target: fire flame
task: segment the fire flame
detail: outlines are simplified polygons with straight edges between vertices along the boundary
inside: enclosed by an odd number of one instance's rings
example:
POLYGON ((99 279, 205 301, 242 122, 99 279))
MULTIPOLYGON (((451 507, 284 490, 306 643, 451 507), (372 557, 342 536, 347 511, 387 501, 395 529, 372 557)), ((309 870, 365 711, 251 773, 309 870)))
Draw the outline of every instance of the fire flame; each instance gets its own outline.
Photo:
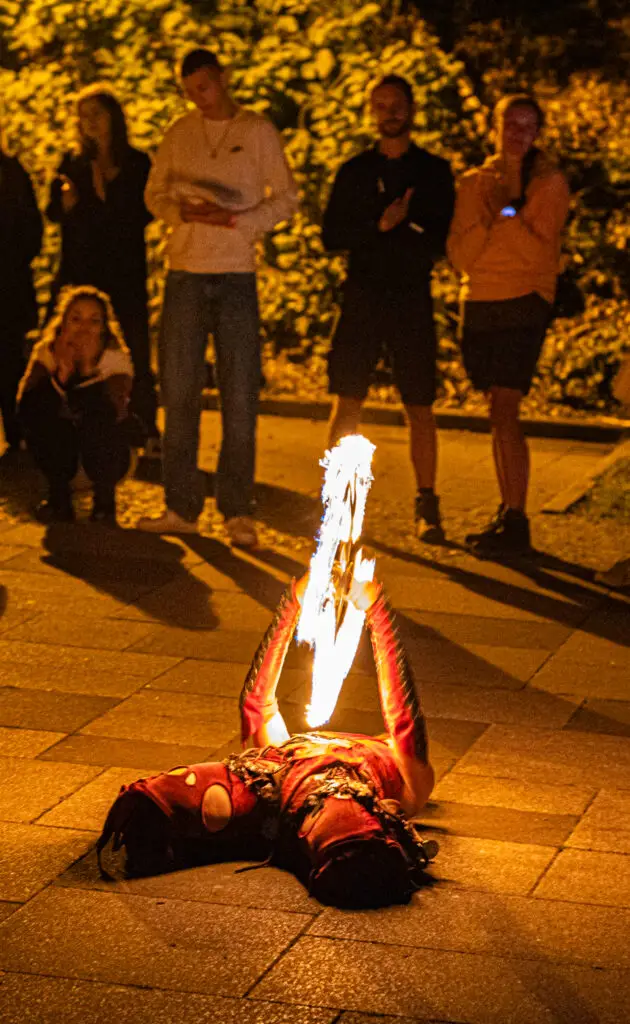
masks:
POLYGON ((359 546, 367 497, 372 480, 371 464, 375 446, 361 435, 347 435, 331 451, 327 451, 321 464, 326 470, 322 493, 324 509, 317 548, 311 560, 309 581, 304 596, 297 631, 297 642, 307 642, 314 650, 311 703, 307 707, 306 719, 309 726, 315 728, 327 722, 333 714, 342 685, 352 665, 366 616, 347 598, 352 581, 367 581, 373 579, 375 563, 363 557, 359 546))

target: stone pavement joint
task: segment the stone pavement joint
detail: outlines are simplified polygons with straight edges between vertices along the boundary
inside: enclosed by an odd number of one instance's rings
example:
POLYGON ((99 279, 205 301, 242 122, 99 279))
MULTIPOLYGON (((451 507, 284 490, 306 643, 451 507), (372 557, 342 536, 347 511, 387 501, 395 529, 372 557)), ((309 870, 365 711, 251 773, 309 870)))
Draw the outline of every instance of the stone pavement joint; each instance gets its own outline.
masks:
MULTIPOLYGON (((287 580, 304 571, 316 526, 325 423, 262 416, 259 431, 259 551, 246 555, 230 551, 212 500, 207 501, 199 538, 163 538, 78 524, 45 530, 27 514, 39 486, 35 477, 9 482, 0 514, 0 1018, 4 1024, 97 1024, 112 1018, 126 1024, 489 1024, 623 1024, 630 1001, 630 594, 610 595, 592 582, 592 571, 630 551, 630 527, 539 513, 560 489, 594 469, 611 445, 543 438, 532 441, 532 526, 537 558, 510 566, 474 560, 460 541, 494 509, 496 492, 487 436, 453 431, 441 432, 440 487, 449 542, 443 549, 424 546, 413 537, 413 483, 403 428, 373 423, 364 428, 378 449, 365 529, 398 617, 423 700, 438 783, 418 825, 442 845, 430 872, 435 884, 416 893, 410 905, 360 914, 319 906, 292 876, 270 867, 237 875, 234 864, 216 864, 158 877, 104 882, 98 874, 93 844, 120 785, 171 766, 225 755, 238 747, 238 694, 251 657, 287 580)), ((363 643, 330 727, 376 733, 383 728, 369 644, 363 643)), ((288 726, 300 730, 309 689, 309 655, 293 647, 278 692, 288 726)), ((139 515, 159 510, 161 491, 155 480, 135 478, 120 486, 120 523, 132 528, 139 515)), ((205 412, 199 461, 211 484, 218 450, 219 416, 205 412)))

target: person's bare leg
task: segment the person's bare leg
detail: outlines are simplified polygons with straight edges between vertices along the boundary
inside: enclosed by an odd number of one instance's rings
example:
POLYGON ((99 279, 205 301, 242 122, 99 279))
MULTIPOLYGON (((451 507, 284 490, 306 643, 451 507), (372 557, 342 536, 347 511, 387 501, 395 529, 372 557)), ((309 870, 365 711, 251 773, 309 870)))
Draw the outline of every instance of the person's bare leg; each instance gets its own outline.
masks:
POLYGON ((504 505, 508 508, 523 512, 525 511, 529 477, 529 450, 519 417, 519 410, 522 394, 520 390, 498 387, 493 387, 490 393, 490 415, 493 433, 493 448, 496 469, 504 505))
POLYGON ((328 447, 331 448, 344 436, 358 432, 363 400, 337 395, 334 399, 329 422, 328 447))
POLYGON ((434 490, 435 486, 437 466, 437 434, 433 411, 431 406, 405 405, 410 433, 410 453, 418 490, 425 489, 434 490))

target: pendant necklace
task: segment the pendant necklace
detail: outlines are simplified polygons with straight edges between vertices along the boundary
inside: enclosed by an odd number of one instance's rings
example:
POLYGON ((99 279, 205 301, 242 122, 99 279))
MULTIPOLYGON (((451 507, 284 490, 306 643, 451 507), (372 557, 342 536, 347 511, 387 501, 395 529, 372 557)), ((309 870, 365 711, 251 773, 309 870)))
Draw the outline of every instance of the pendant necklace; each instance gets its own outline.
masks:
POLYGON ((213 144, 209 142, 207 130, 207 123, 205 118, 204 120, 204 127, 206 139, 210 149, 210 156, 213 160, 217 158, 220 150, 224 143, 237 116, 235 115, 229 119, 227 125, 217 141, 213 144))

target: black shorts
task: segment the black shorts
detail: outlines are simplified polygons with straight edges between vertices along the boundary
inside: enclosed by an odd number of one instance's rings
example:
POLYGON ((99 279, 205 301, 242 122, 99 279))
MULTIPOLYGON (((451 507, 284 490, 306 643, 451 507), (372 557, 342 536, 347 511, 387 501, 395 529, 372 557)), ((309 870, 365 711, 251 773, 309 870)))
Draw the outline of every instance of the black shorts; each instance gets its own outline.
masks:
POLYGON ((341 313, 332 342, 328 360, 329 391, 333 394, 364 401, 379 358, 386 353, 390 359, 394 380, 404 404, 430 406, 436 398, 436 361, 437 345, 430 288, 412 293, 386 291, 346 282, 341 313))
POLYGON ((494 386, 519 390, 525 395, 529 391, 550 318, 551 305, 538 294, 533 292, 520 298, 490 302, 465 302, 463 311, 462 352, 465 369, 474 387, 485 392, 494 386))

